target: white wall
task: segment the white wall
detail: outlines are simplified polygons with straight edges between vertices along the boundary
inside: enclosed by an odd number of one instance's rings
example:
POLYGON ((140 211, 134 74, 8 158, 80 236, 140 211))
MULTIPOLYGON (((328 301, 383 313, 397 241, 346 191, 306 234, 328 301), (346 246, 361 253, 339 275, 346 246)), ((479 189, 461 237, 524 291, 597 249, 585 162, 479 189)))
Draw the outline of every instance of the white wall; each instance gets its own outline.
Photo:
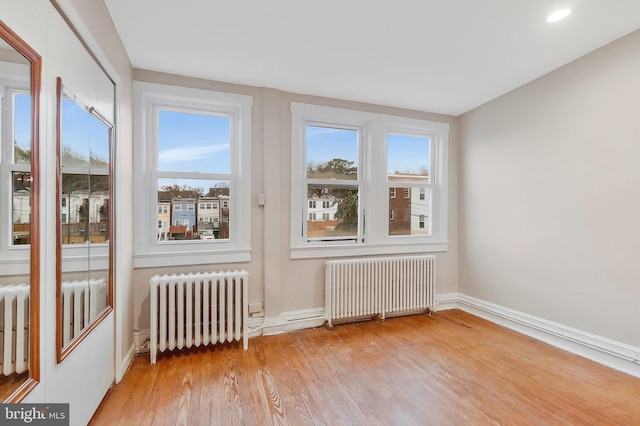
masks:
POLYGON ((461 293, 627 344, 640 346, 640 322, 638 314, 640 263, 637 258, 640 229, 637 222, 640 215, 640 105, 640 32, 636 32, 464 115, 460 119, 459 171, 460 289, 461 293))
POLYGON ((115 120, 118 127, 117 146, 118 178, 116 182, 117 226, 119 262, 116 277, 116 311, 108 316, 61 364, 57 364, 55 346, 55 214, 56 199, 55 190, 55 168, 56 77, 61 76, 64 84, 88 104, 94 106, 113 121, 113 87, 99 69, 49 0, 24 0, 3 4, 1 19, 41 55, 43 64, 40 113, 41 185, 41 278, 40 286, 41 345, 41 382, 27 398, 26 402, 71 402, 71 424, 86 424, 108 388, 114 380, 115 365, 126 365, 127 350, 133 351, 131 279, 131 223, 125 219, 131 216, 131 67, 103 3, 74 1, 83 14, 82 19, 69 0, 61 0, 57 2, 113 79, 117 80, 119 88, 115 101, 118 105, 115 120), (114 351, 114 336, 117 319, 118 323, 118 341, 115 346, 125 349, 114 351))
POLYGON ((129 364, 135 349, 133 342, 133 320, 134 316, 133 293, 133 226, 132 127, 132 68, 125 49, 116 31, 106 7, 103 1, 67 0, 70 4, 69 13, 74 13, 76 18, 74 22, 96 56, 116 84, 116 151, 115 202, 116 216, 115 276, 114 285, 115 289, 116 353, 116 381, 120 380, 129 364))
POLYGON ((244 268, 250 272, 250 303, 263 303, 267 321, 277 321, 289 315, 312 316, 314 310, 324 309, 324 259, 290 260, 290 198, 291 102, 302 102, 445 122, 451 125, 449 137, 449 252, 437 254, 437 293, 457 292, 457 119, 453 117, 372 105, 293 94, 272 89, 243 86, 176 76, 142 70, 134 70, 134 80, 251 95, 254 99, 252 115, 252 201, 252 261, 245 264, 217 265, 203 265, 188 267, 138 269, 134 271, 135 292, 134 301, 135 309, 134 328, 145 337, 149 327, 149 278, 157 273, 173 273, 244 268), (256 201, 258 193, 264 193, 266 202, 265 209, 258 208, 256 201))

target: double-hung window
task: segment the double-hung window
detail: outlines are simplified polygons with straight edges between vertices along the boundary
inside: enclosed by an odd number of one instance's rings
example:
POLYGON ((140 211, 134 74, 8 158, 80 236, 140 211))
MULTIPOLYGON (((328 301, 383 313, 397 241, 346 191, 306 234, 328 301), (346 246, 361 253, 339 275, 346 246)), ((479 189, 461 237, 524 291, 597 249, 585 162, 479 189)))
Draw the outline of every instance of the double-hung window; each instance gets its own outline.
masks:
POLYGON ((343 255, 408 253, 447 250, 447 167, 448 124, 424 120, 298 103, 292 103, 292 153, 291 258, 324 257, 343 255), (323 222, 316 222, 313 213, 322 213, 323 222))
POLYGON ((141 193, 147 196, 142 199, 135 198, 141 208, 136 207, 136 228, 143 230, 144 238, 136 239, 134 258, 137 267, 165 265, 169 259, 174 264, 218 263, 250 260, 250 185, 251 111, 252 98, 248 96, 138 82, 134 82, 134 121, 136 142, 135 161, 138 173, 136 184, 141 193), (147 224, 156 222, 166 220, 172 225, 163 233, 147 224), (215 239, 201 239, 201 234, 205 231, 214 233, 215 239), (212 207, 219 204, 222 208, 211 214, 212 207), (168 213, 158 207, 169 205, 168 213))
POLYGON ((9 79, 1 79, 0 94, 2 102, 2 108, 0 124, 0 173, 2 177, 1 181, 11 183, 0 187, 0 194, 0 252, 4 252, 2 257, 9 260, 7 264, 1 264, 0 267, 6 269, 7 274, 28 272, 28 246, 31 241, 30 225, 31 221, 31 107, 30 92, 26 82, 18 81, 14 82, 9 79))

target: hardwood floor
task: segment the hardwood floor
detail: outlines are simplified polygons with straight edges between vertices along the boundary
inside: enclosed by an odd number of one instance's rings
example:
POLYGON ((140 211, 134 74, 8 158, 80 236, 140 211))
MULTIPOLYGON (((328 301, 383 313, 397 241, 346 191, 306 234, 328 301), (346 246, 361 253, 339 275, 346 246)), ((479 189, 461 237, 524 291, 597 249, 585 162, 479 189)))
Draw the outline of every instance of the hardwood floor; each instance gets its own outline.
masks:
POLYGON ((234 343, 183 352, 163 353, 153 367, 148 356, 137 356, 120 384, 111 388, 90 423, 96 425, 220 425, 243 424, 338 425, 343 424, 396 425, 640 425, 640 380, 552 347, 461 311, 440 311, 436 316, 420 315, 389 319, 383 323, 373 321, 335 326, 332 330, 320 328, 250 339, 248 352, 234 343))

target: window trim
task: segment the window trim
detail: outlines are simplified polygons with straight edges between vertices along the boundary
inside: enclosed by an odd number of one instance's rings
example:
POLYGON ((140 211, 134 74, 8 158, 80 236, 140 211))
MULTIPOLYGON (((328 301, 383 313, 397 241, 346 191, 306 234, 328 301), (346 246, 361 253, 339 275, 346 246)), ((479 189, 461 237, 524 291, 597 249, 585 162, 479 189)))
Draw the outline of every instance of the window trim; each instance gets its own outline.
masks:
MULTIPOLYGON (((447 123, 301 103, 291 102, 291 203, 290 258, 296 259, 359 255, 398 254, 424 252, 440 252, 448 250, 447 220, 448 202, 448 134, 450 125, 447 123), (361 185, 359 214, 364 225, 364 230, 361 239, 333 241, 307 241, 303 236, 308 207, 306 193, 306 149, 305 126, 320 124, 332 127, 360 128, 362 135, 359 148, 358 181, 352 181, 354 185, 361 185), (390 186, 387 175, 387 135, 391 133, 403 133, 419 136, 427 136, 431 139, 430 164, 430 184, 433 200, 429 222, 432 233, 428 235, 388 236, 390 186)), ((421 186, 403 182, 406 187, 421 186)))
MULTIPOLYGON (((31 162, 25 164, 15 163, 14 148, 12 143, 0 143, 0 171, 1 181, 10 183, 0 188, 0 203, 3 207, 0 211, 0 249, 0 266, 7 275, 18 275, 29 274, 31 244, 14 244, 13 219, 14 198, 13 189, 13 173, 29 173, 33 179, 32 166, 31 162)), ((15 94, 33 96, 30 88, 28 79, 21 80, 16 76, 2 73, 3 82, 0 86, 0 96, 3 100, 0 129, 3 133, 0 141, 14 141, 15 94)), ((30 208, 29 217, 33 220, 33 209, 30 208)), ((22 69, 25 64, 12 64, 22 69)), ((32 111, 30 107, 28 117, 32 120, 32 111)), ((33 202, 33 193, 30 193, 29 200, 33 202)), ((33 131, 31 123, 29 129, 33 131)), ((33 160, 33 147, 32 152, 32 162, 33 160)))
MULTIPOLYGON (((134 222, 136 229, 141 229, 142 237, 134 239, 134 267, 138 268, 163 266, 242 262, 251 260, 251 111, 253 100, 252 96, 137 81, 134 81, 134 189, 145 196, 134 199, 134 222), (230 116, 231 129, 230 166, 229 177, 232 196, 229 201, 229 208, 234 216, 230 221, 230 238, 223 240, 191 240, 166 242, 157 240, 149 225, 157 220, 157 134, 155 112, 158 108, 183 111, 199 111, 211 114, 230 116)), ((202 178, 209 179, 206 172, 202 178)))

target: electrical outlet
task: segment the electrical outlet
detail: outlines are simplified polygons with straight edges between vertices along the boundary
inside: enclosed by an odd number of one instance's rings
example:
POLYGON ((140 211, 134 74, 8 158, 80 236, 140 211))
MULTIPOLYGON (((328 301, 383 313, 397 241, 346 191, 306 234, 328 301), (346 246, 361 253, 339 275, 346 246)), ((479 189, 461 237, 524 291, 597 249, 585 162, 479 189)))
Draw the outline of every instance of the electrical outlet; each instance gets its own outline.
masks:
POLYGON ((251 314, 258 313, 262 311, 262 307, 261 303, 250 303, 249 306, 249 314, 251 314))

